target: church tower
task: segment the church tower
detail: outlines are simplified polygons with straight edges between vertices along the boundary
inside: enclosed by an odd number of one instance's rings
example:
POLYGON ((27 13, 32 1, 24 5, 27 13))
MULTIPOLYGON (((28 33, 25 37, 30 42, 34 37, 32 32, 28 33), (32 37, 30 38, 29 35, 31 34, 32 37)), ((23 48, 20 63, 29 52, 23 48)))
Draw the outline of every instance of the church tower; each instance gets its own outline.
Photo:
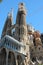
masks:
POLYGON ((19 6, 17 14, 16 22, 15 31, 16 39, 21 42, 24 42, 25 43, 27 39, 27 31, 26 18, 26 10, 24 6, 24 3, 20 3, 19 6))
POLYGON ((7 35, 11 35, 11 31, 12 21, 12 10, 10 13, 9 12, 5 23, 4 26, 2 33, 2 34, 1 38, 5 36, 7 33, 7 35))

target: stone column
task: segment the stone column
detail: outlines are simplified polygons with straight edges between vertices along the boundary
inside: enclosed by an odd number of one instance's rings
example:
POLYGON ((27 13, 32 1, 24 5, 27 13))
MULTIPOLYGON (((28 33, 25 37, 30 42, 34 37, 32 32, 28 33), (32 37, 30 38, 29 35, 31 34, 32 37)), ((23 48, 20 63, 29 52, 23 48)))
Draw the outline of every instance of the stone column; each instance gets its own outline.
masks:
POLYGON ((16 52, 15 55, 16 65, 18 65, 17 56, 16 52))
POLYGON ((25 60, 23 60, 23 65, 26 65, 25 60))
POLYGON ((10 51, 6 50, 6 65, 8 65, 8 56, 9 52, 10 51))
POLYGON ((25 56, 22 56, 22 61, 23 65, 26 65, 25 60, 25 56))

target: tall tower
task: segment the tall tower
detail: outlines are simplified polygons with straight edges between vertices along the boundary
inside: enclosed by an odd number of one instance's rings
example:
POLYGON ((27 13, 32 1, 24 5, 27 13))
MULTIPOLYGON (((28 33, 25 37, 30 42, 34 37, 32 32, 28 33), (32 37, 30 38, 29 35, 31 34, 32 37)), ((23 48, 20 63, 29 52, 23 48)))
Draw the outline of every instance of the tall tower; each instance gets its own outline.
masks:
POLYGON ((23 3, 20 3, 19 6, 17 14, 16 22, 15 31, 16 39, 20 41, 20 42, 24 42, 25 43, 27 39, 27 31, 26 18, 26 11, 23 3))
POLYGON ((12 11, 9 13, 8 14, 5 24, 3 29, 1 38, 5 36, 7 33, 7 35, 11 35, 11 29, 10 29, 12 25, 12 11))

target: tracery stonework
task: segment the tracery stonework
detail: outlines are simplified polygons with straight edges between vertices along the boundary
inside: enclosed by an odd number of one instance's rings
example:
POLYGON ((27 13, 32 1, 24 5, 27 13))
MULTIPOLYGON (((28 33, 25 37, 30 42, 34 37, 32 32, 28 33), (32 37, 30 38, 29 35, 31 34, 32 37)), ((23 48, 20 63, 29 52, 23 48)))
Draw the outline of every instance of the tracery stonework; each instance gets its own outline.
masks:
POLYGON ((24 6, 24 3, 20 3, 18 9, 16 20, 16 22, 13 26, 12 24, 13 20, 12 22, 13 16, 12 18, 12 13, 11 11, 8 15, 3 29, 1 38, 0 43, 0 65, 34 65, 43 64, 43 34, 40 34, 40 32, 35 30, 31 25, 27 25, 26 22, 26 10, 24 6))

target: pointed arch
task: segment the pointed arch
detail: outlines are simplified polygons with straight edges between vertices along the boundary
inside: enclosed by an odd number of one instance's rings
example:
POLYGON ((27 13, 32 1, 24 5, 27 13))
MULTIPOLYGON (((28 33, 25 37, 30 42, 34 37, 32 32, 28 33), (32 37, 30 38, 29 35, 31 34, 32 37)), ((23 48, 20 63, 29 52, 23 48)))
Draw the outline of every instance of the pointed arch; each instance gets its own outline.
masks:
POLYGON ((0 53, 0 65, 6 65, 6 49, 4 48, 3 47, 0 53))
POLYGON ((8 65, 16 65, 16 62, 14 53, 10 51, 8 57, 8 65))

